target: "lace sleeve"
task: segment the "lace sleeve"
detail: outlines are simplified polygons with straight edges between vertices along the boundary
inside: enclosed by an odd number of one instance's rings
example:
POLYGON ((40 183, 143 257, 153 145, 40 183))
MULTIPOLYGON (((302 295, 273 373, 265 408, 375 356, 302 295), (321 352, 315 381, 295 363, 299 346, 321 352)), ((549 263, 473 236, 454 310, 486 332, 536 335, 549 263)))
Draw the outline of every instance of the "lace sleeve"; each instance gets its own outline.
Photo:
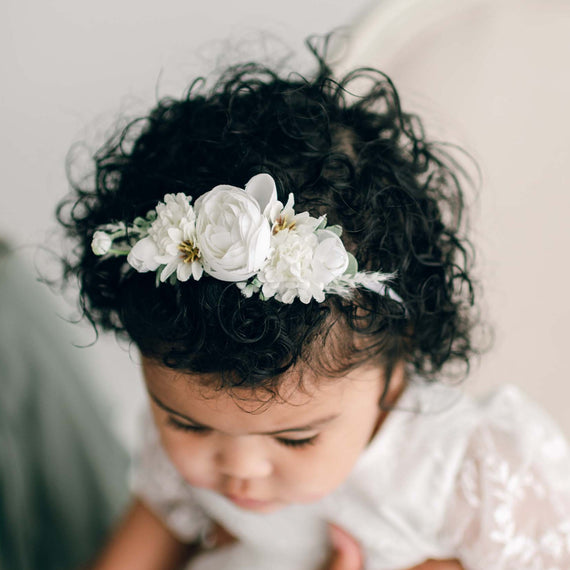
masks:
POLYGON ((488 417, 471 436, 448 509, 443 534, 466 570, 570 570, 570 458, 568 444, 558 429, 546 414, 514 388, 509 387, 491 403, 488 417))

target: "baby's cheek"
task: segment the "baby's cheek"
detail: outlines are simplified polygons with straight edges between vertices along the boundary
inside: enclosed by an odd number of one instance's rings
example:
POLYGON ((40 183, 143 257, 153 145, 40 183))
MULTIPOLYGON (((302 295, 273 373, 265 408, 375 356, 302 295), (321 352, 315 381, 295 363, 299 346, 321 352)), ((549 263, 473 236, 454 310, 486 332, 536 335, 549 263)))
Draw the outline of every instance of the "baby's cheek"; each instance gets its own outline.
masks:
POLYGON ((200 445, 191 445, 188 440, 184 441, 180 441, 178 437, 163 437, 163 446, 172 463, 181 476, 192 485, 202 487, 212 487, 211 474, 211 462, 207 450, 202 449, 200 445))
POLYGON ((336 489, 348 476, 352 469, 353 463, 350 459, 347 463, 333 448, 321 452, 315 453, 309 457, 299 458, 294 468, 288 469, 288 478, 293 485, 302 491, 308 501, 317 500, 330 493, 336 489))

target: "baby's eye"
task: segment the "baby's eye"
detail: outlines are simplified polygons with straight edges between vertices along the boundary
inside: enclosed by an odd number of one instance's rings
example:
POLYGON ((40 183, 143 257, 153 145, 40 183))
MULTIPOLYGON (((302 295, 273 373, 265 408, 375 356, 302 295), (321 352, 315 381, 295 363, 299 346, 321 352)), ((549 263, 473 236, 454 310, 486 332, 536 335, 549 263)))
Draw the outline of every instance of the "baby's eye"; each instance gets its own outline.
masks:
POLYGON ((288 439, 279 437, 275 439, 281 444, 289 447, 296 448, 300 448, 308 446, 313 444, 317 441, 318 434, 316 435, 302 439, 288 439))
POLYGON ((212 430, 209 428, 202 426, 184 423, 171 416, 168 416, 167 422, 169 426, 182 431, 196 433, 201 434, 205 434, 212 430))

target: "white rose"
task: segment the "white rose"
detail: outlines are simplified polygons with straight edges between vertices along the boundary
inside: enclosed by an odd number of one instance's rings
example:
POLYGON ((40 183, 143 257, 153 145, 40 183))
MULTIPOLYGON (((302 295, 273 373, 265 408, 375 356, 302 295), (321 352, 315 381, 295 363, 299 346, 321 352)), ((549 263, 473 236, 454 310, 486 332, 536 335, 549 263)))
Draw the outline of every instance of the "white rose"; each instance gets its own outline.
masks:
POLYGON ((103 231, 96 231, 93 235, 91 246, 92 250, 95 255, 100 256, 105 255, 111 249, 112 243, 112 239, 110 235, 103 231))
POLYGON ((159 267, 160 263, 156 259, 158 255, 158 249, 154 240, 150 237, 145 237, 137 242, 130 251, 127 257, 127 261, 133 268, 139 272, 155 271, 159 267))
POLYGON ((319 243, 314 252, 312 267, 313 271, 312 277, 312 281, 323 285, 323 287, 327 285, 336 278, 344 274, 348 266, 349 258, 344 245, 338 235, 329 230, 323 229, 316 232, 319 243))
POLYGON ((205 271, 219 280, 231 282, 244 281, 256 274, 266 260, 270 250, 271 229, 269 221, 264 212, 268 210, 274 198, 267 182, 268 175, 258 175, 249 182, 246 190, 226 185, 217 186, 196 200, 194 208, 196 215, 196 237, 201 254, 205 271), (269 192, 258 193, 259 188, 267 188, 269 192))

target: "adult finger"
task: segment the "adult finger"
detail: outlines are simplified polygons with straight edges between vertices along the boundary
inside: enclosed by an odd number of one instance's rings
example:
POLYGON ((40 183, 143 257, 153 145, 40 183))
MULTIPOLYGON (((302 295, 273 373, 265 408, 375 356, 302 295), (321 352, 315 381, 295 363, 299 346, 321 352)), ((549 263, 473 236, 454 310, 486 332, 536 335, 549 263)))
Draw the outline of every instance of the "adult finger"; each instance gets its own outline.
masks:
POLYGON ((208 549, 217 548, 231 544, 237 540, 234 536, 227 531, 224 527, 216 523, 206 534, 202 539, 201 545, 203 549, 208 549))
POLYGON ((413 567, 408 570, 464 570, 460 562, 456 559, 437 560, 429 559, 423 563, 413 567))
POLYGON ((348 533, 341 528, 333 524, 329 524, 329 534, 333 548, 333 552, 329 563, 325 566, 324 570, 363 570, 363 559, 360 547, 357 541, 348 533))

